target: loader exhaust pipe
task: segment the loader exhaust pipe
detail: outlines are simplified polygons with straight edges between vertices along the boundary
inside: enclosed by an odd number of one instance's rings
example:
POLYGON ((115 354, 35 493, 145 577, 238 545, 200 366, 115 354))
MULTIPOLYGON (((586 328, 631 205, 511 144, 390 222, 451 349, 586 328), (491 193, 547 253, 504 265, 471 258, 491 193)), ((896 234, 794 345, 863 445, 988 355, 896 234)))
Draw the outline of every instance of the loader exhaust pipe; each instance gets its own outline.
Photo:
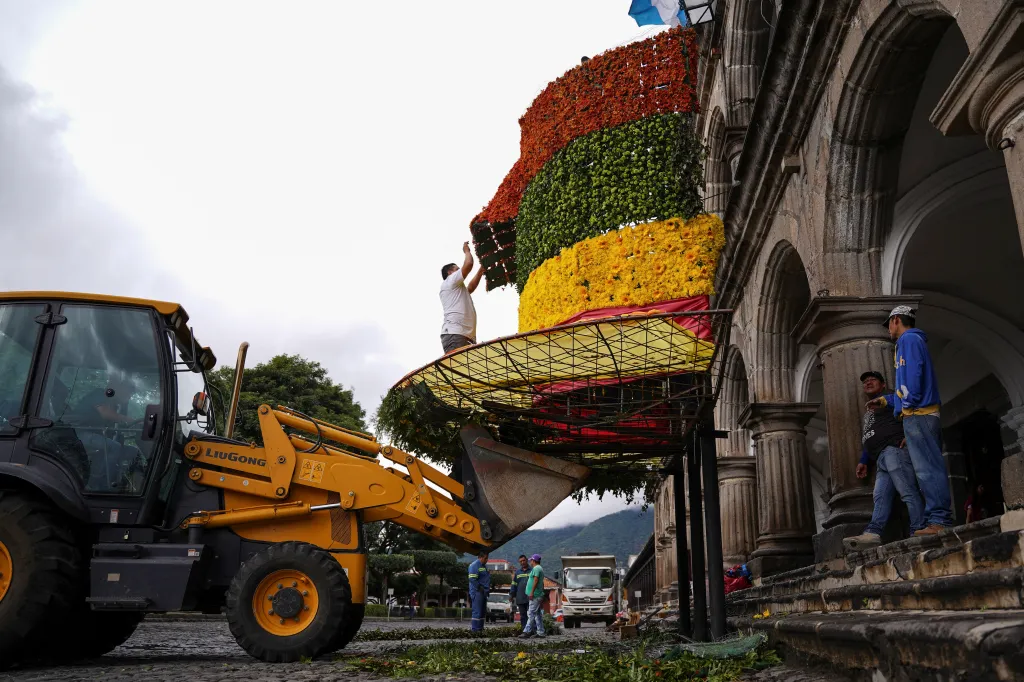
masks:
POLYGON ((246 357, 249 344, 248 342, 241 342, 237 357, 235 371, 234 382, 225 425, 225 437, 232 438, 235 424, 246 357))
POLYGON ((464 454, 453 470, 453 476, 465 486, 465 508, 480 520, 482 537, 494 546, 501 545, 526 530, 545 516, 566 498, 578 489, 591 471, 588 467, 496 442, 488 431, 478 426, 470 425, 462 428, 461 435, 464 454))

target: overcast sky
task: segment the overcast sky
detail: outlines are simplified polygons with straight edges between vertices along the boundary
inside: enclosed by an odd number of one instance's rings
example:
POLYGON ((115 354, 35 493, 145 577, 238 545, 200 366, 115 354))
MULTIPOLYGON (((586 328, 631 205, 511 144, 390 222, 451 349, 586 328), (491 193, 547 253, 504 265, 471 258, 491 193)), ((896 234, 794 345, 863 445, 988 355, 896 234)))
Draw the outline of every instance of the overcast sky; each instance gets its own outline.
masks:
MULTIPOLYGON (((250 341, 249 363, 295 352, 322 363, 372 415, 383 393, 405 373, 440 356, 439 267, 460 257, 471 217, 487 202, 519 154, 519 117, 544 85, 589 55, 651 35, 627 15, 629 0, 555 0, 407 2, 299 1, 0 0, 0 238, 4 255, 1 288, 79 290, 179 301, 190 312, 198 338, 231 364, 240 341, 250 341)), ((517 295, 512 288, 486 293, 475 294, 481 340, 516 332, 517 295)), ((570 500, 542 522, 546 527, 586 521, 624 507, 618 499, 576 507, 570 500)))

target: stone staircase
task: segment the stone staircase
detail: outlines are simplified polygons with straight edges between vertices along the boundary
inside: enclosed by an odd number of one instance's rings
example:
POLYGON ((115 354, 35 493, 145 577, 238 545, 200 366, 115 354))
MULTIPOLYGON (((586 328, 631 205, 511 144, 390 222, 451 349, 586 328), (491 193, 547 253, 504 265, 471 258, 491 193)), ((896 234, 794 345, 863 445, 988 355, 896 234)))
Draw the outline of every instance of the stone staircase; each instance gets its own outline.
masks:
POLYGON ((742 631, 764 631, 788 654, 838 666, 872 680, 1024 680, 1024 509, 975 523, 946 530, 935 536, 914 537, 835 560, 768 577, 749 589, 729 595, 727 602, 730 624, 742 631))

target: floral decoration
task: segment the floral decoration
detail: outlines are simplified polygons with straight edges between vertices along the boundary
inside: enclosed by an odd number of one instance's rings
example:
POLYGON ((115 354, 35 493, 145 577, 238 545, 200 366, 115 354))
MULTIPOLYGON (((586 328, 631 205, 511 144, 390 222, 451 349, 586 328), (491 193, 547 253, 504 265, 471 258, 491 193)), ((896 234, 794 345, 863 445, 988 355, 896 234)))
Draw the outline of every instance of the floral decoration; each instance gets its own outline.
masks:
POLYGON ((473 222, 503 223, 517 216, 520 200, 530 180, 553 155, 574 139, 600 129, 612 127, 654 114, 695 111, 699 103, 695 92, 698 51, 695 30, 676 28, 648 39, 607 51, 568 71, 541 92, 521 119, 521 156, 505 178, 494 197, 473 222))
POLYGON ((713 294, 716 265, 725 241, 723 222, 717 216, 705 214, 686 220, 675 218, 628 227, 585 240, 563 249, 532 272, 520 296, 519 311, 519 331, 524 332, 552 327, 581 312, 619 306, 639 306, 678 298, 713 294))
POLYGON ((701 195, 703 146, 692 130, 691 117, 682 113, 650 117, 578 138, 548 162, 531 183, 523 199, 516 225, 516 248, 517 288, 522 291, 531 272, 547 259, 556 255, 564 247, 627 224, 679 217, 690 218, 704 211, 701 195))

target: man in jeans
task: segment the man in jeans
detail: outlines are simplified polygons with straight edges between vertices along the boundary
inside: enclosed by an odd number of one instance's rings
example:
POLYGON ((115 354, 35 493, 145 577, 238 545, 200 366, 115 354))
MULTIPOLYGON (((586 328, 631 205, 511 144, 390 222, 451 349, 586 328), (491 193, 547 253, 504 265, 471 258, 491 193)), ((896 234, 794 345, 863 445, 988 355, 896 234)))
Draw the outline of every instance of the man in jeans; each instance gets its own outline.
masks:
MULTIPOLYGON (((903 425, 895 416, 892 405, 887 405, 864 412, 862 438, 863 451, 855 472, 858 478, 866 478, 868 474, 868 464, 873 458, 876 462, 876 476, 873 497, 874 506, 871 520, 861 535, 844 539, 845 549, 853 551, 861 551, 880 545, 882 530, 889 518, 892 508, 894 492, 898 493, 906 505, 910 516, 911 531, 916 532, 924 527, 923 508, 910 455, 905 448, 903 425)), ((884 394, 886 389, 884 378, 880 372, 869 371, 862 374, 860 378, 865 394, 872 400, 884 394)))
POLYGON ((927 336, 916 327, 915 312, 908 306, 897 306, 891 312, 886 324, 891 337, 896 343, 894 358, 896 375, 896 392, 872 399, 866 404, 869 409, 892 405, 896 416, 902 420, 907 445, 916 475, 917 481, 924 498, 924 528, 916 531, 914 535, 934 535, 945 527, 952 526, 952 510, 947 471, 941 448, 940 401, 937 381, 927 345, 927 336))
POLYGON ((520 638, 530 638, 535 636, 541 638, 546 637, 542 617, 542 603, 545 595, 544 588, 544 577, 540 554, 534 554, 529 561, 531 569, 527 583, 526 590, 530 600, 528 610, 528 622, 520 638))
POLYGON ((521 627, 524 631, 528 622, 528 610, 530 599, 527 590, 527 585, 530 574, 530 569, 528 565, 528 558, 524 555, 520 555, 519 560, 519 569, 515 571, 510 591, 510 599, 519 610, 521 627))
POLYGON ((462 347, 476 344, 476 311, 471 295, 476 289, 484 272, 481 267, 468 282, 464 279, 469 276, 474 264, 473 257, 468 242, 463 243, 464 261, 460 269, 454 262, 443 266, 441 272, 443 282, 439 294, 443 309, 444 319, 441 334, 442 346, 446 354, 462 347))

